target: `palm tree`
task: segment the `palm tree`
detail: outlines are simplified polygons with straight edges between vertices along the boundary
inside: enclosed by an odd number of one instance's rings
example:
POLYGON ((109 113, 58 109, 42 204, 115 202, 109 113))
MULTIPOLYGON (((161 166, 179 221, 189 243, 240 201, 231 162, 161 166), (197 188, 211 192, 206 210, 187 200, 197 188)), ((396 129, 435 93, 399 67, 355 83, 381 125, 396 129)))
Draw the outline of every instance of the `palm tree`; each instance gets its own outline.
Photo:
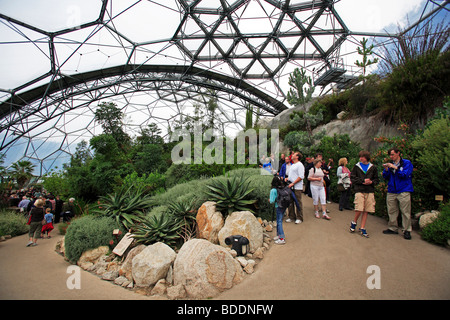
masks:
POLYGON ((19 160, 11 165, 9 173, 12 178, 14 178, 17 182, 19 190, 20 189, 22 189, 26 182, 31 179, 33 170, 34 170, 35 166, 30 161, 26 160, 19 160))

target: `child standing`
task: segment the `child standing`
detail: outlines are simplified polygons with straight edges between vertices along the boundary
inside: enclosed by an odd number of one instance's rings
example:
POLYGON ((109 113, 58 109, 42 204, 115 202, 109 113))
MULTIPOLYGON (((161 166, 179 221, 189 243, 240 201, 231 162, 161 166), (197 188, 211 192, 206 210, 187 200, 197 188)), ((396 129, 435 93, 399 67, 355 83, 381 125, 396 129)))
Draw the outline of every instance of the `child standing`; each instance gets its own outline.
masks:
POLYGON ((277 228, 277 235, 274 239, 276 244, 285 244, 285 236, 282 224, 283 220, 284 214, 288 206, 284 207, 281 205, 279 205, 279 189, 282 189, 284 185, 283 181, 279 177, 275 176, 272 181, 269 202, 271 203, 275 203, 276 214, 277 228))
POLYGON ((47 208, 46 211, 44 218, 46 222, 47 223, 42 226, 41 234, 42 232, 42 238, 46 232, 47 233, 47 237, 48 239, 52 237, 48 234, 54 229, 53 224, 53 215, 51 212, 51 208, 47 208))
POLYGON ((352 170, 350 177, 351 177, 351 182, 355 192, 355 214, 354 221, 351 221, 350 232, 354 232, 359 218, 361 215, 361 227, 359 230, 362 236, 367 238, 369 237, 366 231, 365 226, 369 212, 374 214, 375 210, 375 198, 374 196, 375 186, 379 181, 377 169, 375 166, 370 163, 370 153, 366 151, 359 152, 360 162, 356 164, 352 170))

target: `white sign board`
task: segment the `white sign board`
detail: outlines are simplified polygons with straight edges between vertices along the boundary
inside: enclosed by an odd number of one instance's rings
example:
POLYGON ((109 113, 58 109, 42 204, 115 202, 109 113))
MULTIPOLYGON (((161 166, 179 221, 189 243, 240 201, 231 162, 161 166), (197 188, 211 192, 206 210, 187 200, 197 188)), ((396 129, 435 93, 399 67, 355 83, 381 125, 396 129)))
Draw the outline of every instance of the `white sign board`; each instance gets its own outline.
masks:
POLYGON ((126 233, 119 243, 117 245, 113 250, 112 252, 117 255, 120 256, 124 255, 123 254, 126 250, 131 244, 133 242, 134 238, 132 238, 132 234, 130 233, 126 233))

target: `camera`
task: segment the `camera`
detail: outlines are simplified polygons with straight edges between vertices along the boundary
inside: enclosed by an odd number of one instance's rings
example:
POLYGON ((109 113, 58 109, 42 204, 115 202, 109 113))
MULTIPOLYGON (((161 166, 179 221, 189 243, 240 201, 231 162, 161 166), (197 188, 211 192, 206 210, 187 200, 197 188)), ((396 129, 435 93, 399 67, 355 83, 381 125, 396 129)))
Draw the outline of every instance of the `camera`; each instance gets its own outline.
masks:
POLYGON ((248 253, 249 240, 245 237, 241 235, 233 235, 228 237, 224 240, 226 245, 232 245, 231 249, 236 251, 238 256, 242 256, 248 253))

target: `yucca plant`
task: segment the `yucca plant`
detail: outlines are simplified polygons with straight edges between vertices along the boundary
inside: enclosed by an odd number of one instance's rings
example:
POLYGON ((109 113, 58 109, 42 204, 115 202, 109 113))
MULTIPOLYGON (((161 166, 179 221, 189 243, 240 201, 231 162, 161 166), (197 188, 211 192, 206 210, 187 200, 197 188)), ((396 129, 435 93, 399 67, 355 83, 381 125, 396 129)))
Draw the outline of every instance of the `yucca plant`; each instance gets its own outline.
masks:
POLYGON ((130 188, 122 188, 117 192, 100 197, 98 209, 93 212, 100 214, 113 217, 119 226, 122 225, 128 230, 131 226, 137 222, 142 221, 142 214, 151 207, 153 203, 149 196, 145 194, 139 189, 134 189, 132 185, 130 188))
POLYGON ((160 215, 151 215, 145 218, 139 223, 135 224, 132 228, 133 238, 135 238, 137 243, 148 245, 158 242, 162 242, 174 248, 175 248, 177 241, 181 238, 180 234, 180 230, 182 225, 180 221, 173 219, 173 216, 169 214, 162 214, 160 215))
POLYGON ((249 195, 254 189, 250 188, 248 178, 244 179, 243 175, 239 176, 236 175, 231 178, 228 177, 225 181, 219 179, 213 180, 211 184, 207 185, 208 190, 206 193, 209 198, 208 200, 216 202, 216 209, 226 215, 236 211, 246 211, 255 212, 250 208, 258 201, 253 199, 248 199, 249 195))

